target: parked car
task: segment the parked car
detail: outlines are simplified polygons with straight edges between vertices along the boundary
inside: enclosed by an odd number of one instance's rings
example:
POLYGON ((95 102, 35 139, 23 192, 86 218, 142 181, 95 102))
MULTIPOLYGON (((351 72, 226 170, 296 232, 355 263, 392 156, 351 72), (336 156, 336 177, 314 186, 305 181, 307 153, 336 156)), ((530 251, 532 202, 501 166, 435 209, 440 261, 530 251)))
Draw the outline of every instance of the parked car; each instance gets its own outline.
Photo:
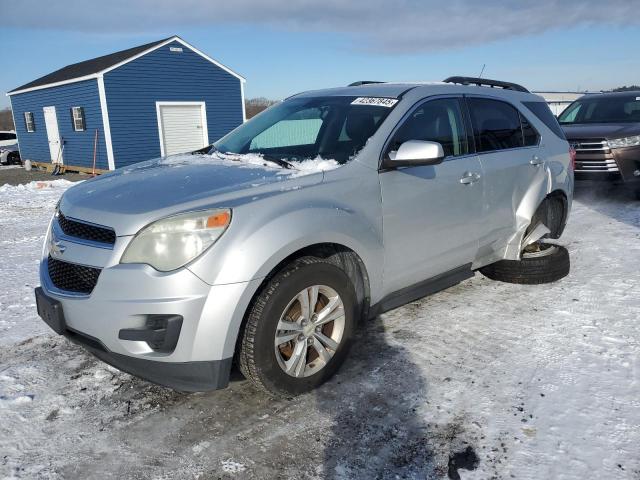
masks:
POLYGON ((567 107, 559 117, 559 121, 566 135, 576 152, 576 163, 575 174, 576 180, 602 180, 622 184, 633 189, 640 200, 640 91, 627 92, 596 94, 580 98, 567 107))
POLYGON ((0 146, 0 165, 21 165, 21 161, 19 149, 17 143, 15 143, 10 145, 0 146))
POLYGON ((477 270, 494 279, 520 283, 540 283, 558 280, 570 271, 567 249, 545 239, 561 236, 572 202, 573 176, 569 147, 545 101, 517 84, 455 77, 438 84, 368 83, 298 94, 264 111, 200 153, 155 160, 128 167, 72 187, 60 198, 45 241, 36 296, 39 315, 57 332, 82 345, 104 361, 142 378, 183 391, 202 391, 226 387, 234 359, 245 376, 261 388, 274 394, 293 395, 313 389, 328 379, 345 359, 360 320, 372 317, 467 279, 477 270))
POLYGON ((0 147, 2 147, 12 145, 17 143, 17 137, 15 131, 0 131, 0 147))

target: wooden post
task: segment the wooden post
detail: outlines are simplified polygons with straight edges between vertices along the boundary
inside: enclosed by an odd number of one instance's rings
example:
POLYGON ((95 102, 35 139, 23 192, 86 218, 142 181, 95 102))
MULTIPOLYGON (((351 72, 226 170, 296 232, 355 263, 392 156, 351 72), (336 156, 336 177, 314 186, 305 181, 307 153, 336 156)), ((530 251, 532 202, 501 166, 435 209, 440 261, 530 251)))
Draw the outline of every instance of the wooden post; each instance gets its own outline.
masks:
POLYGON ((96 162, 97 150, 98 134, 98 130, 97 128, 95 132, 94 149, 93 159, 92 176, 95 177, 96 175, 96 162))

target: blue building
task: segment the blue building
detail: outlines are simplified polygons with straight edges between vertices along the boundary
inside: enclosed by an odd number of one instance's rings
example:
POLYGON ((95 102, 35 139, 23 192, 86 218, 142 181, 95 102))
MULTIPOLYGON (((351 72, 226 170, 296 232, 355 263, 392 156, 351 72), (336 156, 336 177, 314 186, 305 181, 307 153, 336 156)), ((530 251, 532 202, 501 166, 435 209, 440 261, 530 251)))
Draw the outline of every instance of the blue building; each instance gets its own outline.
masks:
POLYGON ((176 36, 68 66, 30 82, 9 92, 22 160, 43 163, 60 163, 71 169, 92 169, 95 153, 97 170, 111 170, 155 157, 197 150, 219 139, 245 120, 244 97, 244 78, 176 36))

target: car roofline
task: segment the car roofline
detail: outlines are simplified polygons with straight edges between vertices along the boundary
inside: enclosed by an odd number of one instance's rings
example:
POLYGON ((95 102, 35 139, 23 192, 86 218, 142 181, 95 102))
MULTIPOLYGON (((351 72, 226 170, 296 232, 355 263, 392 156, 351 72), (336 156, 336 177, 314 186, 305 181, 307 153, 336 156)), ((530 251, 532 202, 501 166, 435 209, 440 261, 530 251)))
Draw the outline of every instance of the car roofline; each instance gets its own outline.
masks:
POLYGON ((493 96, 499 98, 529 98, 544 99, 537 94, 527 91, 472 84, 464 84, 436 81, 396 81, 392 82, 362 81, 342 87, 337 87, 304 91, 288 96, 284 100, 299 98, 319 96, 354 96, 381 97, 401 99, 410 91, 421 88, 426 95, 431 87, 442 91, 432 93, 435 95, 449 92, 458 94, 481 95, 493 96))

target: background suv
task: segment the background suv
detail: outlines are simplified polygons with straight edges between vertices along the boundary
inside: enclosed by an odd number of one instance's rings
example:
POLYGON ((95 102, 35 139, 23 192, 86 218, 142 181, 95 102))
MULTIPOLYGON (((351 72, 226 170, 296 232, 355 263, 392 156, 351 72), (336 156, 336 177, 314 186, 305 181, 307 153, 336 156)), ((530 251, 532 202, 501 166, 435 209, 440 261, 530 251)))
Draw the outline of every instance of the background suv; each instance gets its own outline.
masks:
POLYGON ((632 92, 607 93, 584 96, 573 103, 559 116, 559 121, 569 141, 576 152, 576 167, 575 172, 577 180, 603 180, 623 183, 635 191, 636 196, 640 199, 640 91, 632 92))
POLYGON ((455 77, 436 84, 368 83, 295 95, 246 122, 203 153, 177 156, 142 163, 74 186, 62 196, 45 241, 36 296, 39 314, 56 331, 79 343, 108 363, 157 383, 188 392, 226 387, 233 360, 254 384, 272 393, 290 395, 310 390, 328 379, 343 362, 360 319, 371 317, 467 279, 478 269, 493 279, 522 283, 555 281, 569 272, 567 249, 540 239, 560 237, 571 206, 573 179, 569 147, 544 100, 520 86, 503 82, 455 77))

